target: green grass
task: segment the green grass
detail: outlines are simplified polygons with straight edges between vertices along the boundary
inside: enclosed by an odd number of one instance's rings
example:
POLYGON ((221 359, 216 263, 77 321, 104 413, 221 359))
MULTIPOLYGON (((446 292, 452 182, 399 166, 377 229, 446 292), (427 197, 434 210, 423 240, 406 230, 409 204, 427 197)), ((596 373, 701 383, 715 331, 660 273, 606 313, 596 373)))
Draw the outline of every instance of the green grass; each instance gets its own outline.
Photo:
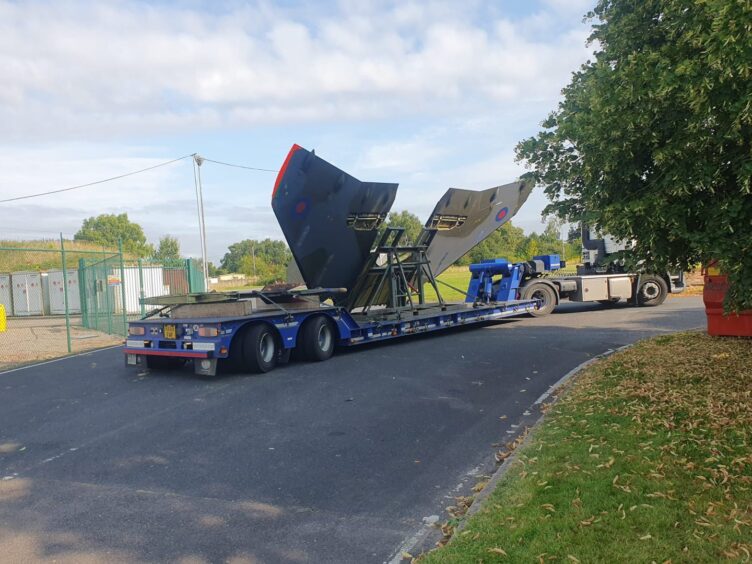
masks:
POLYGON ((749 561, 752 548, 752 340, 712 338, 695 332, 651 339, 596 364, 580 375, 548 413, 545 420, 480 510, 447 546, 421 557, 420 563, 509 562, 686 562, 749 561))
MULTIPOLYGON (((470 273, 467 267, 451 267, 438 276, 437 280, 444 282, 461 290, 466 293, 470 278, 470 273)), ((443 299, 448 302, 460 302, 465 300, 465 294, 457 291, 442 284, 437 284, 443 299)), ((425 284, 425 298, 428 303, 437 301, 436 293, 430 284, 425 284)))
MULTIPOLYGON (((60 269, 62 265, 61 243, 59 239, 52 239, 48 240, 36 240, 18 241, 0 240, 0 272, 34 271, 60 269)), ((106 255, 101 254, 105 249, 100 245, 87 242, 67 240, 65 242, 67 268, 77 268, 79 259, 84 258, 88 259, 106 255)), ((107 251, 114 254, 118 251, 107 251)))

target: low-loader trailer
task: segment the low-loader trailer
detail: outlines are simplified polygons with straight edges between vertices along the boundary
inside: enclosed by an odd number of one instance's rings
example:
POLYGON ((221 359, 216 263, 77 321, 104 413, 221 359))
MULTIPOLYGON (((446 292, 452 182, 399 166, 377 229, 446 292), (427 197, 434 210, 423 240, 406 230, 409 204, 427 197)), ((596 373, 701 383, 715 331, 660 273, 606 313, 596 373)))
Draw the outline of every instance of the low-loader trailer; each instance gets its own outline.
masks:
POLYGON ((283 287, 244 292, 212 293, 145 299, 144 304, 161 307, 142 320, 130 322, 125 348, 126 364, 162 368, 177 367, 191 360, 196 374, 215 375, 220 364, 232 371, 263 373, 288 360, 293 350, 299 358, 311 361, 323 361, 331 357, 336 347, 351 346, 493 321, 516 315, 535 312, 540 305, 537 299, 496 299, 500 292, 489 290, 494 285, 511 284, 507 289, 509 295, 516 296, 520 281, 503 278, 481 285, 471 283, 468 293, 475 292, 476 299, 459 303, 446 303, 443 299, 425 254, 426 245, 398 246, 404 229, 387 229, 363 272, 363 284, 356 285, 354 293, 343 288, 291 289, 283 287), (437 295, 436 303, 426 303, 424 288, 429 283, 437 295))

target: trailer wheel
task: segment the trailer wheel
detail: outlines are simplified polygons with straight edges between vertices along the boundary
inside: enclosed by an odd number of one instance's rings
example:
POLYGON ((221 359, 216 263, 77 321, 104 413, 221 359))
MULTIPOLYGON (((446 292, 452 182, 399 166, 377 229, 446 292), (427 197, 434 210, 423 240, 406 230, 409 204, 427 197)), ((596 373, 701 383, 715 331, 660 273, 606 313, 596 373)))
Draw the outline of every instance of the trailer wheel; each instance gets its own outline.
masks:
POLYGON ((335 339, 335 330, 330 320, 326 316, 318 315, 306 321, 301 330, 300 338, 300 345, 303 358, 310 361, 323 361, 329 359, 332 355, 334 351, 335 339))
POLYGON ((234 373, 243 372, 245 364, 243 355, 244 341, 244 336, 246 331, 246 327, 243 327, 238 330, 232 339, 229 348, 229 355, 225 358, 219 359, 219 365, 224 373, 234 373))
POLYGON ((542 301, 540 308, 529 313, 533 316, 540 317, 550 314, 554 309, 556 305, 556 293, 548 284, 542 283, 533 283, 523 287, 522 296, 523 299, 536 299, 542 301))
POLYGON ((243 344, 242 351, 243 363, 245 370, 254 373, 266 373, 273 369, 277 364, 279 347, 277 335, 273 328, 265 324, 261 323, 252 325, 243 333, 243 344))
POLYGON ((637 302, 639 306, 658 306, 664 302, 668 294, 668 286, 663 278, 652 275, 640 276, 639 286, 637 293, 637 302))

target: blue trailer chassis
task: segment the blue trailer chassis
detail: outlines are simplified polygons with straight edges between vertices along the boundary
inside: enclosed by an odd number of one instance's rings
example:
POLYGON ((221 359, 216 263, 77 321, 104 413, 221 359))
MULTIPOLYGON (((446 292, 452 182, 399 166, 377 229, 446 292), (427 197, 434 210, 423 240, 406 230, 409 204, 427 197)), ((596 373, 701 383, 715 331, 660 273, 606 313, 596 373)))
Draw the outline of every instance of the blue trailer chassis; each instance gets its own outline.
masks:
MULTIPOLYGON (((324 317, 334 343, 339 346, 351 346, 480 323, 536 311, 542 305, 538 299, 519 300, 520 288, 530 273, 557 270, 560 266, 558 254, 536 257, 528 263, 511 263, 501 258, 470 265, 471 277, 464 303, 411 304, 410 310, 384 308, 349 310, 345 307, 305 301, 302 308, 292 308, 269 299, 261 292, 251 293, 265 299, 272 309, 240 317, 219 317, 181 318, 149 317, 130 323, 124 351, 128 365, 139 365, 153 358, 193 360, 195 373, 213 376, 221 359, 242 360, 246 345, 238 345, 245 333, 262 324, 272 340, 275 360, 270 366, 287 359, 290 352, 298 346, 302 328, 313 322, 315 317, 324 317)), ((257 368, 265 363, 257 358, 251 363, 257 368)), ((263 346, 263 334, 253 346, 263 346)), ((287 297, 304 295, 290 293, 287 297)), ((330 357, 332 346, 326 349, 330 357)), ((308 342, 314 341, 309 333, 308 342)))
POLYGON ((200 374, 216 374, 217 360, 229 358, 233 337, 250 324, 266 324, 275 328, 279 337, 279 344, 287 351, 296 347, 300 328, 312 316, 325 316, 336 325, 338 346, 351 346, 490 321, 534 311, 538 303, 534 300, 496 303, 474 306, 467 304, 448 304, 444 307, 430 306, 416 316, 375 315, 363 316, 332 306, 275 314, 265 313, 230 319, 224 318, 173 319, 165 318, 152 318, 131 322, 124 351, 128 365, 141 365, 147 356, 154 356, 194 360, 195 371, 200 374))

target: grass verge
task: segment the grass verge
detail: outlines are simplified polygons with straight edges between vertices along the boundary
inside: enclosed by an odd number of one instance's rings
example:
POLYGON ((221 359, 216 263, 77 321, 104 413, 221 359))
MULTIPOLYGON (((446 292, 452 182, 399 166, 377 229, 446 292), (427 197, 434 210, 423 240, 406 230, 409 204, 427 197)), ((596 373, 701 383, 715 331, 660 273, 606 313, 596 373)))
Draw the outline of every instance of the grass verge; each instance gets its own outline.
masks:
POLYGON ((684 333, 648 340, 589 367, 568 386, 559 401, 550 408, 546 418, 481 508, 447 546, 421 557, 421 564, 465 562, 716 562, 722 560, 749 561, 752 548, 752 340, 720 339, 697 333, 684 333))

